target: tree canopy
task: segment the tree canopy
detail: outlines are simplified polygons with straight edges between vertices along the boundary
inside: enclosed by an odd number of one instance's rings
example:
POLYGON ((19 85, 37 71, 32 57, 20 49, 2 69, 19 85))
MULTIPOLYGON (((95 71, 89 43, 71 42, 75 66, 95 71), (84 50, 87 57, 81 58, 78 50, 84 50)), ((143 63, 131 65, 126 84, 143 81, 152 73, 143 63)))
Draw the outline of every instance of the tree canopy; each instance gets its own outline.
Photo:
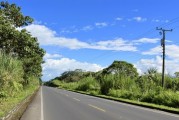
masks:
POLYGON ((137 70, 134 66, 134 65, 125 61, 114 61, 109 67, 105 68, 102 72, 102 74, 120 74, 132 77, 133 79, 133 77, 137 77, 138 75, 137 70))
POLYGON ((5 52, 7 54, 12 54, 12 56, 16 57, 20 60, 21 60, 23 64, 24 76, 25 83, 29 83, 28 78, 30 76, 34 76, 40 78, 42 74, 42 69, 41 65, 43 62, 43 57, 45 53, 45 51, 41 48, 40 47, 37 38, 33 37, 32 36, 29 32, 24 29, 20 30, 17 30, 18 27, 21 27, 26 26, 32 23, 33 21, 33 19, 31 17, 23 15, 21 11, 21 8, 17 6, 14 4, 10 4, 7 2, 0 2, 0 50, 5 52))

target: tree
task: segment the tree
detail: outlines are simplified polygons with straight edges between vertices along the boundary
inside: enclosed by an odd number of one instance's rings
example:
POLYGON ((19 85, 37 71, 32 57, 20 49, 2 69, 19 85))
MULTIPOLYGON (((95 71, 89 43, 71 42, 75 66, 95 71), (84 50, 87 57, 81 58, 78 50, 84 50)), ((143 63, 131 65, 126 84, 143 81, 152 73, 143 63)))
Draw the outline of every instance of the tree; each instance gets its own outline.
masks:
POLYGON ((28 16, 24 16, 21 11, 21 8, 17 6, 14 4, 10 4, 6 1, 7 2, 2 1, 1 3, 0 1, 0 13, 4 16, 5 16, 7 20, 11 22, 15 27, 19 27, 28 25, 32 23, 33 21, 33 19, 32 18, 28 16))
POLYGON ((84 77, 83 74, 86 73, 82 71, 84 70, 78 69, 77 69, 73 71, 66 71, 61 74, 61 76, 57 79, 67 82, 73 82, 78 81, 84 77))
POLYGON ((109 67, 105 68, 102 72, 102 74, 119 74, 128 76, 132 78, 139 76, 138 75, 137 70, 134 66, 133 64, 128 63, 124 61, 114 61, 109 67))
POLYGON ((41 65, 43 62, 43 57, 45 53, 45 51, 41 48, 40 47, 37 38, 33 37, 24 29, 20 31, 19 31, 15 28, 20 27, 31 24, 33 20, 33 19, 28 16, 24 16, 21 12, 21 8, 17 6, 14 4, 10 4, 7 2, 0 2, 0 50, 4 51, 7 54, 11 54, 15 57, 22 61, 23 65, 24 73, 24 83, 28 84, 30 76, 33 76, 39 78, 42 76, 42 69, 41 65))

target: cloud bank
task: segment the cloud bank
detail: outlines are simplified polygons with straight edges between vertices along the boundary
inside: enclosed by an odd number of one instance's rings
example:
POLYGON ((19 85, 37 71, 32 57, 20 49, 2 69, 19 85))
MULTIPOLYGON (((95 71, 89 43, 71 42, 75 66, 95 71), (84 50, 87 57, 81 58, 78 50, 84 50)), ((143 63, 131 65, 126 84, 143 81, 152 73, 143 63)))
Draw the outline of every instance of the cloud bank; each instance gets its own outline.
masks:
POLYGON ((62 55, 55 54, 51 54, 47 53, 44 58, 45 59, 45 63, 42 65, 43 71, 43 75, 42 80, 46 81, 61 75, 64 72, 70 70, 81 69, 83 70, 96 72, 103 69, 103 67, 99 65, 91 63, 85 62, 81 62, 74 59, 70 59, 68 58, 62 57, 58 59, 55 57, 58 57, 62 55))

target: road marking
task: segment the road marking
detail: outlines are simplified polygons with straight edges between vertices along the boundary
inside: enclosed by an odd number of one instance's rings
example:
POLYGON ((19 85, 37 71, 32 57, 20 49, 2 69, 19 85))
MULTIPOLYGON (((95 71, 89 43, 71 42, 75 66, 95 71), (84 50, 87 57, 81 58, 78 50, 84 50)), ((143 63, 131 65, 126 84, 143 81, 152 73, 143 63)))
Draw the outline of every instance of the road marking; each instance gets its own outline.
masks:
POLYGON ((172 117, 179 118, 179 115, 174 114, 163 111, 158 110, 154 109, 146 108, 141 106, 133 105, 125 103, 120 102, 107 99, 103 98, 101 98, 93 96, 85 95, 86 94, 75 93, 77 94, 89 97, 98 98, 96 99, 102 100, 108 102, 114 103, 117 104, 115 103, 122 105, 131 107, 143 110, 148 111, 155 113, 157 113, 170 116, 172 117))
POLYGON ((107 111, 103 109, 93 105, 89 104, 88 103, 89 106, 99 110, 105 112, 107 111))
POLYGON ((72 98, 75 99, 73 100, 80 101, 80 100, 76 98, 72 98))
POLYGON ((65 96, 68 96, 68 94, 65 94, 65 96))
MULTIPOLYGON (((115 103, 122 105, 131 107, 143 110, 153 112, 153 113, 157 113, 170 116, 174 117, 179 118, 179 115, 174 114, 163 111, 153 109, 142 107, 129 104, 115 101, 106 99, 105 98, 101 98, 87 95, 74 92, 70 92, 72 93, 84 96, 96 98, 100 100, 102 100, 108 102, 114 103, 117 104, 115 103)), ((89 104, 88 104, 89 106, 91 105, 89 104)))
POLYGON ((43 97, 42 86, 41 88, 41 120, 45 120, 44 119, 43 106, 43 97))
POLYGON ((117 104, 115 103, 122 105, 135 108, 143 110, 152 112, 161 114, 170 116, 174 117, 179 118, 179 116, 171 113, 167 113, 167 112, 153 109, 140 107, 140 106, 131 105, 126 103, 119 102, 110 100, 104 100, 112 103, 113 103, 117 104))

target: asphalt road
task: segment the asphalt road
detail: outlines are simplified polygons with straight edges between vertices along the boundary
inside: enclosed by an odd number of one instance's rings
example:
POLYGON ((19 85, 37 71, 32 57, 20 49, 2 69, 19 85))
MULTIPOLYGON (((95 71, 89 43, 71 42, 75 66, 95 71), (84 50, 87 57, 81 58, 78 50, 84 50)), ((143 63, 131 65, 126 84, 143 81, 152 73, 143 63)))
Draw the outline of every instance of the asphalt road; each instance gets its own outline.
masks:
POLYGON ((127 104, 104 99, 80 94, 64 90, 57 89, 55 88, 46 87, 42 87, 41 102, 41 109, 42 107, 41 114, 41 120, 179 120, 179 115, 172 114, 165 112, 160 111, 136 106, 127 104))
POLYGON ((156 110, 127 104, 113 101, 95 97, 90 96, 63 90, 43 86, 38 92, 36 96, 23 115, 21 119, 22 120, 179 120, 179 115, 169 113, 156 110))

